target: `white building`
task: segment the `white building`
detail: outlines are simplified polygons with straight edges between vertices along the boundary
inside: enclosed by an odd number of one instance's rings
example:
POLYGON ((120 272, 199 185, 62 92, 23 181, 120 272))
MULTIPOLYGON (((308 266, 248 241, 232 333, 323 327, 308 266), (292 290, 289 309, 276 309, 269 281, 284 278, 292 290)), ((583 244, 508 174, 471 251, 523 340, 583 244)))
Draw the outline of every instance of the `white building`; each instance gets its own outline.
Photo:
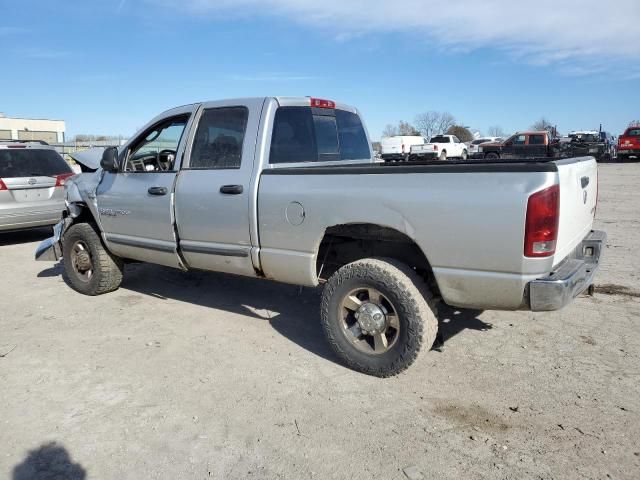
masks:
POLYGON ((62 120, 38 119, 15 118, 7 117, 2 113, 0 113, 0 140, 42 140, 51 144, 64 142, 65 130, 65 122, 62 120))

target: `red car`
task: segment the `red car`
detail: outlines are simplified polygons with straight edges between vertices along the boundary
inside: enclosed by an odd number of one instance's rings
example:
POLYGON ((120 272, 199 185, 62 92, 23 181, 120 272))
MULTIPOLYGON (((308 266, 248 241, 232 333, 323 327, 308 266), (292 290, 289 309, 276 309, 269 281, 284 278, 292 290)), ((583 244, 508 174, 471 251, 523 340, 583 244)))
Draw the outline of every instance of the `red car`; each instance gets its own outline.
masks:
POLYGON ((617 156, 618 160, 622 162, 631 159, 640 159, 640 125, 638 125, 627 128, 623 135, 619 136, 618 141, 618 149, 617 156))

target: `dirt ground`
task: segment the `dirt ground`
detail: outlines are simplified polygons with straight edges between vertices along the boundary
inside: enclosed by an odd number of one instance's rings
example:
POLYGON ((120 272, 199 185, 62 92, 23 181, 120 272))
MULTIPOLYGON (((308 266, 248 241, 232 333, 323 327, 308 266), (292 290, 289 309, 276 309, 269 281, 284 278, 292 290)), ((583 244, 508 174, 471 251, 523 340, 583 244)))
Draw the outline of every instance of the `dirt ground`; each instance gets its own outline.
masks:
POLYGON ((49 232, 37 231, 0 235, 0 478, 23 480, 35 478, 110 479, 275 479, 420 479, 640 479, 640 183, 640 164, 601 164, 600 195, 596 226, 608 231, 609 239, 595 297, 581 297, 559 313, 447 311, 440 320, 447 341, 442 351, 425 352, 407 372, 390 380, 368 377, 340 366, 324 342, 319 323, 319 291, 219 274, 186 273, 149 265, 127 266, 123 287, 113 294, 92 298, 75 293, 62 281, 60 265, 33 261, 34 248, 49 232))

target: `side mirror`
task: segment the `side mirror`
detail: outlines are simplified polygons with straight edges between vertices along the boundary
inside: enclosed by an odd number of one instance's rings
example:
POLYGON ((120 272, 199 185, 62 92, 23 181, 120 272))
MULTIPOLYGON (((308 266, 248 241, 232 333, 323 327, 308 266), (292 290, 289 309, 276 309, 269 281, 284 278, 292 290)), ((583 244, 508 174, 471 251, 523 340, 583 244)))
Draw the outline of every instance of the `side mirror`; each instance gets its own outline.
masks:
POLYGON ((101 160, 100 165, 102 169, 108 172, 116 172, 119 170, 118 155, 118 151, 117 147, 107 147, 103 152, 101 160))

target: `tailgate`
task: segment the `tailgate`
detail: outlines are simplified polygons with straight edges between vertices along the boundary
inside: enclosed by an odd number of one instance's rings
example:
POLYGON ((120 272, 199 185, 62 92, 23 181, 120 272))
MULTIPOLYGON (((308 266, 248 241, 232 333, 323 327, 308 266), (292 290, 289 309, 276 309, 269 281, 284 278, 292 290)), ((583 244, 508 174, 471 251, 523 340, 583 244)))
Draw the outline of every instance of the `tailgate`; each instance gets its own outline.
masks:
POLYGON ((582 157, 577 159, 560 160, 556 162, 558 169, 560 192, 560 220, 556 252, 554 258, 554 265, 558 264, 570 253, 575 249, 592 228, 596 208, 598 184, 597 162, 591 157, 582 157))
POLYGON ((640 136, 625 136, 621 137, 620 136, 618 148, 623 150, 632 149, 640 149, 640 136))
POLYGON ((414 153, 421 153, 430 152, 434 151, 434 148, 432 144, 424 144, 420 145, 415 145, 411 147, 411 152, 414 153))

